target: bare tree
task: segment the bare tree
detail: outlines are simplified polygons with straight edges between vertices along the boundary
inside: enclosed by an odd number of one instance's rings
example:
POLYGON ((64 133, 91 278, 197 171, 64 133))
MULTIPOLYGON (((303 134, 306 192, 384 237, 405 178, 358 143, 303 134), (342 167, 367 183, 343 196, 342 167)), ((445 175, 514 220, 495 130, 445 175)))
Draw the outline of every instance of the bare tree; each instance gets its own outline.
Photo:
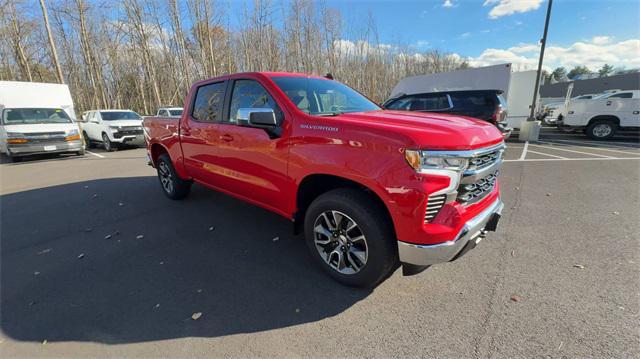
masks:
POLYGON ((51 50, 52 60, 56 69, 57 78, 59 83, 64 83, 64 79, 59 61, 55 44, 51 31, 51 28, 49 22, 47 10, 44 0, 40 0, 40 5, 42 10, 45 28, 46 28, 47 35, 51 50))

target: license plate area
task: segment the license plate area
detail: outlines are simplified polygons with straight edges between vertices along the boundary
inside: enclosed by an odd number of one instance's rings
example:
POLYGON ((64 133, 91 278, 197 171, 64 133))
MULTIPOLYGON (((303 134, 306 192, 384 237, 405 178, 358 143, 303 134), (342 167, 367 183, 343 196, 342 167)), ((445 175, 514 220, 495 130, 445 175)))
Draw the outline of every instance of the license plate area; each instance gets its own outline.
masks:
POLYGON ((57 146, 52 145, 50 146, 44 146, 44 151, 53 151, 57 149, 57 146))

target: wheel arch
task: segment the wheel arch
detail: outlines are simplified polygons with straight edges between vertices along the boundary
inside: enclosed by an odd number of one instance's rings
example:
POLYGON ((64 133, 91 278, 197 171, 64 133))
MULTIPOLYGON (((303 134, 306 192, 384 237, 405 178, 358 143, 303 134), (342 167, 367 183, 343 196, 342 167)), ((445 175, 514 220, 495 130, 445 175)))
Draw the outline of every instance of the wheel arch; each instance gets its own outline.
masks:
POLYGON ((319 196, 329 191, 340 188, 351 188, 362 191, 375 201, 385 212, 391 224, 395 234, 395 226, 389 208, 385 203, 381 194, 371 187, 356 180, 332 174, 325 174, 317 173, 308 175, 301 180, 297 188, 295 204, 296 211, 294 214, 294 229, 295 233, 300 233, 303 224, 306 211, 311 203, 319 196))
POLYGON ((154 167, 155 167, 157 163, 157 159, 158 159, 160 155, 165 154, 169 155, 169 152, 166 147, 159 143, 153 143, 150 147, 151 160, 154 167))
POLYGON ((613 115, 599 115, 592 117, 589 121, 587 125, 588 126, 597 121, 609 121, 619 126, 620 124, 620 120, 617 116, 613 115))

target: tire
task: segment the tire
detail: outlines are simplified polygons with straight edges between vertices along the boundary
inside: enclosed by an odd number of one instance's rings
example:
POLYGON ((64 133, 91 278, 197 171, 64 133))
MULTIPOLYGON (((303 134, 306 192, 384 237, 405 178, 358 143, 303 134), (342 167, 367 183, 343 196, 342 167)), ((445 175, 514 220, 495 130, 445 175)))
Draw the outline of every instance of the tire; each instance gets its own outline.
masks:
POLYGON ((324 193, 313 201, 306 212, 304 225, 306 242, 313 258, 327 274, 343 284, 360 287, 373 287, 388 276, 398 266, 397 244, 391 220, 383 207, 366 193, 356 189, 342 188, 324 193))
POLYGON ((617 125, 613 121, 607 120, 596 120, 587 126, 586 133, 589 138, 596 140, 604 140, 612 138, 615 134, 617 130, 617 125))
POLYGON ((83 135, 87 148, 94 148, 96 147, 94 142, 90 139, 86 132, 83 131, 83 135))
POLYGON ((192 183, 184 180, 179 177, 175 171, 169 156, 164 154, 159 156, 156 167, 161 188, 164 194, 171 199, 175 200, 179 200, 187 197, 190 192, 192 183))
POLYGON ((114 145, 110 140, 106 133, 104 133, 103 132, 102 137, 104 148, 107 152, 112 152, 115 150, 115 146, 114 145))

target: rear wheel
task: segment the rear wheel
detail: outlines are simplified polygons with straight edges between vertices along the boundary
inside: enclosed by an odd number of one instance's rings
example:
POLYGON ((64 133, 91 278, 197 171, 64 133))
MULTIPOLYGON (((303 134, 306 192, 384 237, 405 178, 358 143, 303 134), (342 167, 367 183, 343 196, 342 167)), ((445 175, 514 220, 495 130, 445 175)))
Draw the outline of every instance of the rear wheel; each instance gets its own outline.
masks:
POLYGON ((176 173, 169 156, 167 154, 159 155, 157 162, 157 171, 159 180, 164 193, 169 198, 176 200, 185 198, 190 192, 191 186, 191 182, 181 179, 176 173))
POLYGON ((325 272, 341 283, 353 286, 372 287, 388 276, 398 263, 396 241, 391 222, 385 210, 367 194, 359 190, 345 188, 330 191, 320 196, 309 206, 305 218, 305 235, 307 244, 312 256, 325 272))
POLYGON ((612 138, 615 134, 617 127, 612 121, 608 120, 596 120, 589 125, 586 130, 586 134, 591 138, 597 140, 603 140, 612 138))

